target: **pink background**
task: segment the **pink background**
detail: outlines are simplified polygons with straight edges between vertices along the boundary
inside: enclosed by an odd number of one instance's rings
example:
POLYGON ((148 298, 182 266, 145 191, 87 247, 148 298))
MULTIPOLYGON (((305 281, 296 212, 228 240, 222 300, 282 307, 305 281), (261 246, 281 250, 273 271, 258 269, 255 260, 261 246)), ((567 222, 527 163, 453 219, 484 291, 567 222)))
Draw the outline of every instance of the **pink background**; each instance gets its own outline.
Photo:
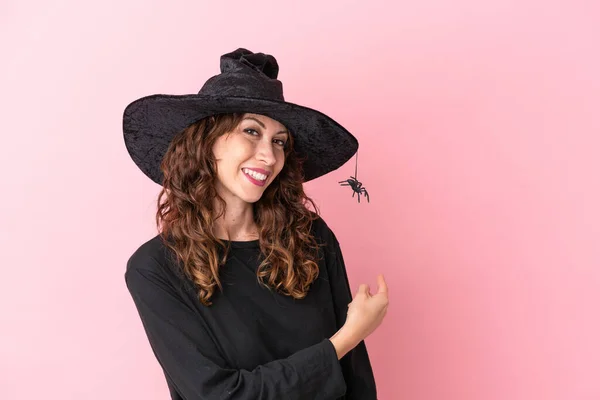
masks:
POLYGON ((375 283, 376 273, 385 273, 391 290, 391 306, 384 324, 367 340, 381 400, 409 399, 564 400, 600 398, 600 178, 600 116, 600 8, 597 1, 452 0, 388 2, 380 1, 53 1, 1 1, 0 6, 0 108, 2 116, 2 287, 0 291, 0 399, 167 399, 164 378, 152 354, 123 280, 126 259, 138 245, 155 234, 153 222, 157 185, 146 179, 130 160, 122 143, 121 111, 131 100, 153 93, 193 93, 218 70, 218 56, 239 46, 276 55, 288 100, 326 111, 360 138, 359 177, 372 196, 372 203, 358 205, 349 190, 336 183, 354 173, 354 161, 306 187, 342 242, 353 291, 362 282, 375 283))

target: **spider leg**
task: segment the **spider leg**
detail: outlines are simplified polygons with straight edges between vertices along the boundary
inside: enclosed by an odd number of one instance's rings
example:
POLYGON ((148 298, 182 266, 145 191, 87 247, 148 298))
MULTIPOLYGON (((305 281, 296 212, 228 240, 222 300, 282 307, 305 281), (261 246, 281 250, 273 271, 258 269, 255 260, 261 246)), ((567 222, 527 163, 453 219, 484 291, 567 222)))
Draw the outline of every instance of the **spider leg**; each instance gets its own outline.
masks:
POLYGON ((366 197, 368 202, 370 203, 369 196, 369 195, 366 189, 363 188, 364 194, 366 197))

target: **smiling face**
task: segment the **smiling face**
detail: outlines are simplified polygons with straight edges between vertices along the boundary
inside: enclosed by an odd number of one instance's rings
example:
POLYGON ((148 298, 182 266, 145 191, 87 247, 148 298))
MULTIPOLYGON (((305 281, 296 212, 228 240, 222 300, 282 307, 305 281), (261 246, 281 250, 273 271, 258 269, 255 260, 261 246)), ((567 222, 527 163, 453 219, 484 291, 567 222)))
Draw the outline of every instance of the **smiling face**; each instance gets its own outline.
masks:
POLYGON ((240 200, 247 203, 254 203, 259 200, 265 190, 273 181, 283 168, 285 160, 285 149, 289 134, 287 130, 281 123, 266 116, 255 114, 245 114, 239 125, 230 132, 223 135, 217 139, 213 147, 213 151, 217 165, 217 190, 220 196, 229 204, 240 200))

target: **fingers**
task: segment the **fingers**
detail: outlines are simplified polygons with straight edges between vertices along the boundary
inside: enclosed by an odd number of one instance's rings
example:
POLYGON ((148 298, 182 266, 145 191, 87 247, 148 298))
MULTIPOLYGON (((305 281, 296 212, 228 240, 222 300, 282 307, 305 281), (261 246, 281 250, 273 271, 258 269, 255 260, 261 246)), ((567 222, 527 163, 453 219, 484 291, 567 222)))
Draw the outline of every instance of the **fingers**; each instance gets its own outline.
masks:
POLYGON ((388 288, 383 275, 381 274, 380 273, 377 277, 378 289, 378 293, 383 293, 387 294, 388 292, 388 288))
POLYGON ((357 295, 361 295, 370 296, 370 290, 368 285, 366 284, 361 284, 358 289, 357 295))
MULTIPOLYGON (((376 293, 388 295, 388 287, 386 282, 382 273, 377 276, 378 292, 376 293)), ((361 294, 371 298, 372 294, 370 291, 370 288, 368 284, 361 284, 358 289, 357 294, 357 295, 361 294)))

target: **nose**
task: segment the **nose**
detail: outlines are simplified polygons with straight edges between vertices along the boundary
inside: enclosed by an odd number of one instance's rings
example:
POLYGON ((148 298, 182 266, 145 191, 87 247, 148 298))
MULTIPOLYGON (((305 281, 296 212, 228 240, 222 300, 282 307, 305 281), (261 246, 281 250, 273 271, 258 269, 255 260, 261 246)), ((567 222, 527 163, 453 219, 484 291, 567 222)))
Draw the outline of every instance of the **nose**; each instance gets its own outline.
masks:
POLYGON ((276 162, 276 157, 274 152, 272 142, 261 141, 257 147, 257 159, 264 162, 268 166, 273 166, 276 162))

